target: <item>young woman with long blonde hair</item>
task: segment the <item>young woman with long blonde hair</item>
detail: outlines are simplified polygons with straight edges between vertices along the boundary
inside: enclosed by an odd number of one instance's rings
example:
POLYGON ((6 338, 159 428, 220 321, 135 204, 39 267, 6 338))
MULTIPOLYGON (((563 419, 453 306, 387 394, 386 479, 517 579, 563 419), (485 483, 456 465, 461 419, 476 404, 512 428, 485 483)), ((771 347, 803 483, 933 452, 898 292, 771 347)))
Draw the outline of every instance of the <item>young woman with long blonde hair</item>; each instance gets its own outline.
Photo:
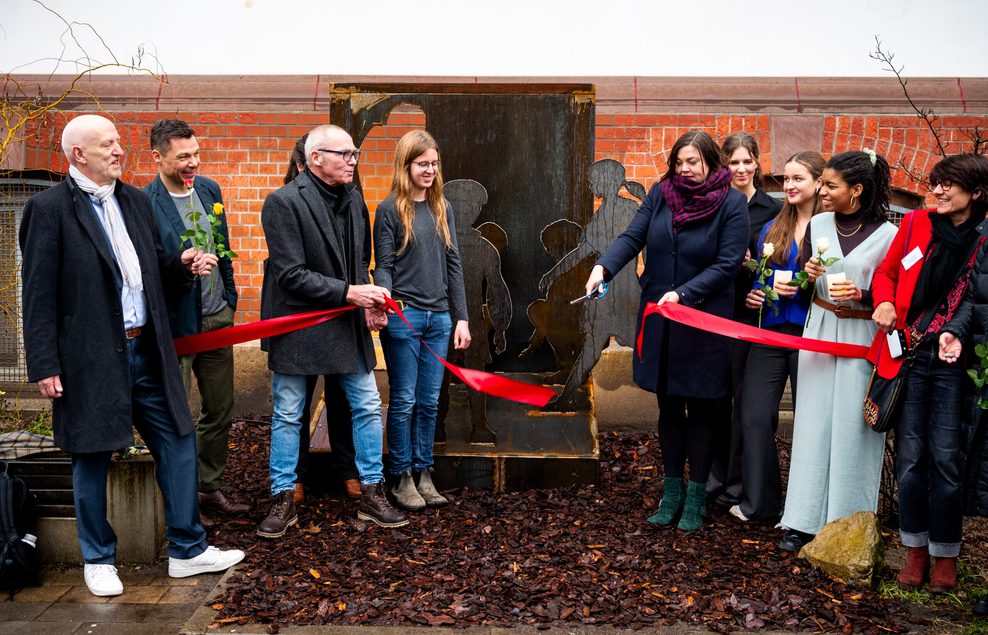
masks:
POLYGON ((389 197, 378 206, 374 223, 375 283, 390 290, 392 297, 404 304, 404 313, 415 333, 396 315, 389 315, 388 326, 381 331, 381 341, 388 371, 390 392, 387 420, 390 474, 399 481, 392 491, 397 504, 404 509, 415 510, 444 505, 448 502, 435 488, 431 478, 435 430, 444 366, 425 347, 442 357, 446 356, 451 333, 455 349, 466 349, 471 342, 461 261, 457 246, 453 212, 448 201, 444 198, 439 149, 433 137, 425 130, 412 130, 399 139, 395 154, 393 179, 389 197))

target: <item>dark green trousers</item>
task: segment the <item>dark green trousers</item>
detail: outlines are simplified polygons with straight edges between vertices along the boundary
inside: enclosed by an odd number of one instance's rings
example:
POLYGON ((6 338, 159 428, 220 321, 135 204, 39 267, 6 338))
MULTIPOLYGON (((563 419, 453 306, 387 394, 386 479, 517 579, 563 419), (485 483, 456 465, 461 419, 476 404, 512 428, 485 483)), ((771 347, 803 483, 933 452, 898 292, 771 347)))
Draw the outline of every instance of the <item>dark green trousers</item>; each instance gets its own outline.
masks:
MULTIPOLYGON (((201 399, 201 408, 196 432, 199 484, 199 491, 208 493, 221 489, 227 457, 228 439, 234 404, 234 356, 232 347, 226 347, 179 358, 187 397, 191 390, 192 377, 194 373, 201 399)), ((232 326, 234 321, 234 311, 228 306, 214 315, 202 317, 202 333, 232 326)))

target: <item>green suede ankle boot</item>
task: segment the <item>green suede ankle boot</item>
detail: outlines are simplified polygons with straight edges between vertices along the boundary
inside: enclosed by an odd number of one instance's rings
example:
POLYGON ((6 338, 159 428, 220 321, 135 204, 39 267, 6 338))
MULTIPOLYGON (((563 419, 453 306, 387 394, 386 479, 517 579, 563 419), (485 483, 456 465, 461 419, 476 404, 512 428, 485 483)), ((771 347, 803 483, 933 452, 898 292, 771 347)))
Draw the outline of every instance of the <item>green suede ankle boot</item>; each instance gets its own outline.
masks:
POLYGON ((648 522, 655 525, 664 526, 671 525, 677 518, 683 510, 684 500, 684 479, 676 477, 664 477, 663 482, 663 495, 657 511, 647 519, 648 522))
POLYGON ((695 531, 702 527, 706 512, 705 501, 706 503, 706 483, 699 483, 692 481, 688 481, 685 504, 677 529, 684 531, 695 531))

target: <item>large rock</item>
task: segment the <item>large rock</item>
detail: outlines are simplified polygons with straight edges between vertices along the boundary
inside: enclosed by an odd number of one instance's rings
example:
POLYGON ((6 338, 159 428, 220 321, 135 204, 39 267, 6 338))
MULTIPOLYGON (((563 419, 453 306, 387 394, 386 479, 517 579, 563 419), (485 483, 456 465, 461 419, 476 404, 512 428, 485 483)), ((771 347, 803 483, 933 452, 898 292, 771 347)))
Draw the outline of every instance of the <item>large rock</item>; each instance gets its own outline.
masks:
POLYGON ((883 550, 877 515, 871 512, 857 512, 847 517, 836 520, 826 525, 811 542, 807 543, 799 552, 799 556, 838 580, 860 586, 871 587, 874 575, 881 570, 883 550))

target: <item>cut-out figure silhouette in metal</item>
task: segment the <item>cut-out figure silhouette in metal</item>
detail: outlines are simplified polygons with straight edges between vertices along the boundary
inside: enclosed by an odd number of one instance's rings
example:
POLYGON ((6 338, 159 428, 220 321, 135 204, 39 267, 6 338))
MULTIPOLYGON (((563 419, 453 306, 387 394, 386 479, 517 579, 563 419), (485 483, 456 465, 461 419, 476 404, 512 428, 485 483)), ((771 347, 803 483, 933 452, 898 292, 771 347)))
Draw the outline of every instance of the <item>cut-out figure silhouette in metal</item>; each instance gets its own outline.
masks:
MULTIPOLYGON (((585 258, 576 266, 562 273, 549 284, 546 298, 536 300, 527 307, 528 318, 535 328, 527 346, 519 356, 523 358, 531 357, 543 343, 548 343, 555 356, 559 370, 545 379, 546 384, 560 384, 566 381, 582 347, 584 337, 580 331, 580 311, 573 310, 568 304, 570 300, 585 293, 584 284, 592 264, 590 258, 585 258)), ((558 262, 568 253, 575 249, 579 244, 583 231, 580 225, 566 219, 560 219, 548 225, 540 234, 542 244, 554 261, 558 262)))
MULTIPOLYGON (((462 261, 472 344, 463 353, 464 366, 482 371, 492 358, 489 343, 489 335, 492 328, 496 354, 503 352, 506 346, 505 332, 511 320, 512 306, 509 291, 501 273, 501 258, 497 248, 483 234, 487 234, 506 245, 507 238, 503 229, 493 223, 485 223, 483 231, 473 227, 488 199, 486 189, 477 181, 462 179, 446 182, 443 190, 455 213, 456 237, 462 261)), ((470 443, 493 443, 496 437, 487 424, 487 402, 484 394, 468 388, 471 428, 470 443)))
MULTIPOLYGON (((562 392, 547 408, 551 410, 573 410, 576 391, 586 380, 612 335, 622 346, 633 346, 635 339, 635 316, 639 302, 639 290, 636 267, 625 267, 610 283, 609 292, 599 299, 580 304, 580 332, 582 336, 582 346, 562 392)), ((644 198, 645 190, 641 184, 626 180, 626 170, 622 164, 612 159, 605 159, 592 163, 588 172, 591 191, 595 197, 602 199, 601 205, 584 228, 579 245, 563 257, 540 281, 539 287, 544 293, 554 281, 576 267, 586 258, 597 259, 616 237, 627 228, 638 209, 639 202, 619 195, 622 187, 638 199, 644 198)), ((566 305, 556 311, 573 310, 566 305)), ((573 298, 584 293, 580 288, 573 298)))

